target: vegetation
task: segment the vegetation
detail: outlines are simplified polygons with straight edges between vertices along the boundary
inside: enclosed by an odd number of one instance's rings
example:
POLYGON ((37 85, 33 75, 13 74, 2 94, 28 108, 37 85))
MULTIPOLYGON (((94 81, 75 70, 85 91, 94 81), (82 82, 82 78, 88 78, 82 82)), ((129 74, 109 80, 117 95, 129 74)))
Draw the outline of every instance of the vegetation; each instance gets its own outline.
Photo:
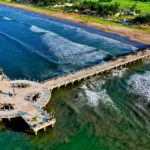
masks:
POLYGON ((37 117, 33 117, 32 120, 34 122, 36 122, 38 118, 37 117))
POLYGON ((150 0, 11 0, 13 1, 26 3, 30 3, 35 4, 39 6, 46 6, 58 4, 62 4, 68 2, 77 4, 85 2, 85 1, 90 2, 95 2, 95 4, 99 3, 107 5, 114 5, 115 3, 119 3, 120 7, 120 9, 128 9, 132 7, 132 6, 136 4, 137 9, 142 11, 143 12, 150 12, 150 0))
POLYGON ((150 0, 11 0, 17 2, 30 3, 34 4, 38 6, 42 6, 49 7, 56 5, 55 4, 59 5, 63 5, 68 2, 69 3, 73 3, 73 7, 71 8, 67 8, 65 9, 70 9, 69 11, 77 10, 83 12, 85 11, 87 13, 91 10, 96 12, 96 13, 100 15, 105 14, 105 16, 109 15, 113 15, 120 10, 122 10, 129 9, 129 10, 133 8, 136 9, 136 12, 150 12, 150 0))
MULTIPOLYGON (((144 16, 145 13, 139 11, 139 9, 137 9, 137 5, 135 5, 135 1, 134 0, 130 0, 131 3, 134 2, 134 5, 129 5, 129 11, 136 11, 140 13, 139 15, 129 15, 123 14, 122 16, 122 12, 127 9, 121 9, 122 2, 128 1, 129 2, 128 0, 122 0, 118 1, 121 3, 116 3, 117 0, 100 0, 100 2, 97 1, 99 0, 86 0, 86 2, 83 1, 85 0, 52 0, 54 1, 49 0, 49 2, 52 4, 44 6, 43 5, 45 4, 39 2, 40 3, 36 3, 36 1, 26 0, 22 1, 19 3, 14 2, 10 2, 10 0, 0 0, 1 1, 3 1, 3 3, 7 3, 16 5, 20 4, 27 8, 27 10, 31 10, 36 12, 40 12, 44 14, 48 14, 52 13, 61 12, 62 14, 62 10, 68 12, 68 10, 76 13, 69 13, 69 15, 70 17, 79 19, 83 21, 84 22, 93 22, 99 24, 113 26, 121 26, 125 27, 134 28, 141 30, 142 30, 147 33, 150 33, 150 29, 149 26, 142 25, 143 22, 137 21, 135 18, 138 18, 138 16, 144 16), (122 22, 126 21, 130 21, 131 23, 136 24, 135 26, 122 23, 122 22), (71 6, 66 6, 64 2, 68 1, 66 2, 72 2, 73 5, 71 6), (56 5, 63 5, 63 7, 59 8, 52 7, 56 5), (76 11, 77 9, 75 8, 80 7, 82 11, 76 11), (82 7, 78 4, 83 4, 83 6, 82 7), (115 10, 111 8, 115 7, 115 10), (116 17, 116 14, 120 14, 118 15, 116 17), (87 2, 87 1, 91 1, 92 2, 87 2), (99 3, 98 7, 96 4, 98 4, 99 3), (103 8, 107 8, 106 10, 103 8), (24 3, 26 4, 21 4, 24 3), (28 4, 30 5, 25 5, 28 4), (83 7, 84 9, 81 8, 83 7), (85 6, 86 4, 86 8, 85 6), (119 6, 119 10, 118 8, 119 6)), ((149 24, 147 21, 144 21, 144 23, 149 24)), ((142 3, 146 4, 148 3, 143 2, 139 2, 142 3)), ((149 1, 148 4, 148 5, 150 5, 149 1)), ((43 2, 43 0, 40 1, 43 2)))
POLYGON ((150 0, 133 0, 136 1, 146 2, 150 2, 150 0))
MULTIPOLYGON (((122 0, 119 1, 119 3, 114 0, 80 0, 80 2, 76 3, 71 7, 66 6, 65 9, 66 11, 70 12, 74 12, 82 14, 96 17, 100 17, 104 19, 108 19, 117 22, 125 22, 131 25, 135 24, 137 25, 141 24, 145 24, 149 25, 150 12, 146 14, 139 9, 138 8, 136 3, 135 2, 135 0, 131 0, 135 3, 132 5, 130 5, 126 8, 128 9, 122 9, 121 4, 122 6, 122 0)), ((148 2, 144 4, 148 4, 150 6, 150 3, 148 2)), ((123 0, 127 2, 129 0, 123 0)), ((145 2, 139 2, 142 3, 142 4, 145 2)), ((148 8, 150 9, 150 7, 148 8)))
POLYGON ((135 23, 144 24, 149 24, 150 26, 150 13, 146 13, 148 14, 143 14, 136 17, 135 17, 134 21, 135 23))
POLYGON ((66 5, 66 10, 70 11, 74 11, 73 12, 77 10, 77 12, 87 15, 100 16, 104 16, 102 17, 109 16, 116 14, 118 11, 119 13, 119 5, 120 7, 119 3, 109 4, 102 4, 101 1, 103 0, 100 0, 100 2, 82 1, 84 2, 77 3, 72 6, 74 7, 67 7, 66 5))
MULTIPOLYGON (((117 2, 120 4, 120 9, 124 10, 122 9, 128 9, 132 7, 132 6, 136 4, 136 8, 140 10, 142 11, 140 12, 150 12, 150 0, 147 0, 145 3, 144 0, 136 0, 138 1, 134 0, 112 0, 109 2, 104 2, 105 4, 109 4, 107 3, 112 4, 113 4, 117 2)), ((97 2, 100 0, 86 0, 88 1, 92 1, 97 2)), ((83 1, 85 0, 81 0, 79 1, 83 1)))

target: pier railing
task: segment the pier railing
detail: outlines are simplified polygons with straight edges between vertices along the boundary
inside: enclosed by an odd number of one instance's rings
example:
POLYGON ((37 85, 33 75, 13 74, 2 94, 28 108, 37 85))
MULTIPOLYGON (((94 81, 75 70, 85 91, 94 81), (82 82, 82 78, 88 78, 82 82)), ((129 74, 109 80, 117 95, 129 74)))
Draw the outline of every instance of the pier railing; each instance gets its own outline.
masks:
POLYGON ((99 74, 109 71, 113 69, 117 69, 118 67, 125 66, 130 63, 136 62, 137 61, 142 60, 148 57, 150 57, 150 49, 144 49, 146 50, 138 51, 124 55, 122 55, 111 60, 106 62, 107 63, 97 65, 92 67, 75 72, 68 75, 66 75, 56 78, 44 81, 43 84, 45 86, 51 90, 53 90, 55 88, 59 88, 61 86, 65 86, 70 83, 72 83, 72 84, 77 81, 88 78, 89 77, 99 74))

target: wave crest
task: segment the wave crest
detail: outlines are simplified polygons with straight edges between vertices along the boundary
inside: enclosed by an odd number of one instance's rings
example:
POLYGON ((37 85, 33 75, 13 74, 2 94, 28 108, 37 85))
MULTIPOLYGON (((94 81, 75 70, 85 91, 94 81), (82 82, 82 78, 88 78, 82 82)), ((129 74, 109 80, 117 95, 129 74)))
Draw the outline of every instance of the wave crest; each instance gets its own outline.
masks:
POLYGON ((11 21, 12 19, 8 17, 4 16, 3 19, 11 21))
POLYGON ((128 80, 129 89, 128 87, 129 92, 131 92, 135 94, 143 97, 146 98, 147 101, 150 101, 150 73, 148 70, 147 72, 141 75, 139 74, 132 75, 129 81, 128 80))
POLYGON ((93 81, 89 83, 91 84, 85 84, 81 87, 82 91, 82 92, 86 98, 86 104, 92 107, 95 107, 99 105, 100 104, 109 105, 116 109, 117 111, 117 109, 114 103, 107 93, 106 89, 105 89, 102 87, 105 83, 107 81, 103 80, 99 80, 101 81, 93 81))
POLYGON ((50 31, 40 28, 36 26, 31 26, 30 29, 33 32, 39 33, 43 33, 42 38, 43 44, 44 42, 47 46, 50 52, 54 54, 58 59, 64 63, 69 63, 75 65, 82 65, 80 66, 87 64, 99 61, 101 62, 107 55, 106 53, 99 49, 94 48, 92 47, 77 43, 71 41, 50 31))

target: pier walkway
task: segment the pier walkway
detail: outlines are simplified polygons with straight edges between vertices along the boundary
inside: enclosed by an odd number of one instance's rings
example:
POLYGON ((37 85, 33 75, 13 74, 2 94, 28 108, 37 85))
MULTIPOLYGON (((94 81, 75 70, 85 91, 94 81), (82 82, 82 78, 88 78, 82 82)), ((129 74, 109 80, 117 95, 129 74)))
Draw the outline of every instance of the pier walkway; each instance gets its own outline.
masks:
POLYGON ((46 131, 46 127, 50 126, 53 127, 56 121, 56 119, 52 116, 50 116, 47 112, 42 109, 34 107, 33 105, 29 107, 29 105, 26 105, 24 108, 25 111, 21 111, 20 114, 20 115, 23 119, 29 126, 32 131, 37 135, 37 133, 40 129, 44 129, 44 131, 46 131), (28 113, 27 111, 28 109, 28 113))
POLYGON ((53 88, 58 88, 62 86, 66 86, 68 84, 72 83, 72 84, 77 81, 79 81, 83 79, 85 79, 89 77, 103 73, 109 71, 113 69, 117 69, 119 67, 126 66, 127 64, 134 63, 134 62, 142 60, 146 58, 150 57, 150 50, 148 49, 146 49, 146 50, 134 52, 123 56, 121 56, 109 61, 104 64, 100 64, 96 66, 95 66, 75 72, 65 76, 59 77, 55 79, 48 80, 43 83, 44 87, 46 87, 50 89, 51 90, 55 89, 53 88))
POLYGON ((0 75, 0 119, 6 118, 10 120, 12 118, 21 117, 28 125, 32 131, 36 134, 40 129, 44 129, 45 132, 46 128, 46 127, 50 126, 53 127, 56 121, 55 115, 47 113, 43 108, 47 105, 50 100, 51 96, 51 92, 54 88, 58 88, 62 86, 66 86, 66 85, 71 83, 72 84, 77 81, 88 78, 89 77, 107 72, 113 69, 117 69, 118 67, 122 67, 127 65, 150 57, 150 50, 146 48, 146 50, 134 52, 123 56, 121 56, 106 62, 105 64, 102 64, 85 69, 75 72, 65 76, 59 77, 55 79, 48 80, 43 83, 37 83, 32 81, 24 80, 10 80, 3 75, 0 75))
POLYGON ((7 119, 11 120, 12 118, 21 117, 28 125, 32 132, 33 131, 37 136, 37 132, 41 129, 44 129, 45 132, 46 128, 46 127, 50 126, 53 127, 56 121, 56 120, 53 114, 49 114, 42 108, 46 106, 49 101, 51 97, 51 93, 49 89, 45 87, 42 86, 42 84, 26 80, 9 80, 2 75, 0 75, 0 118, 3 119, 7 119))

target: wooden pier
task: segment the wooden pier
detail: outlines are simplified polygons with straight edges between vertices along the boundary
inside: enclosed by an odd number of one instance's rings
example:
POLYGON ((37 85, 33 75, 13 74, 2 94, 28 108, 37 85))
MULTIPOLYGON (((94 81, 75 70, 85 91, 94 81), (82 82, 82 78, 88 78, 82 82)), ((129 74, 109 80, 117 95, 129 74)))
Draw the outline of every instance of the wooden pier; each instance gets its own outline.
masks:
POLYGON ((28 111, 29 112, 21 112, 20 115, 22 118, 28 125, 30 127, 31 131, 35 133, 36 136, 38 132, 38 131, 42 129, 44 129, 45 132, 46 130, 46 128, 50 126, 53 127, 56 122, 56 118, 54 116, 50 116, 47 112, 42 109, 34 107, 35 106, 32 106, 29 108, 33 107, 35 108, 31 108, 33 109, 28 111))
POLYGON ((42 83, 37 83, 32 81, 24 80, 10 80, 4 76, 0 74, 0 82, 1 86, 0 93, 0 119, 7 118, 10 120, 11 118, 20 117, 27 123, 32 131, 37 135, 37 133, 40 129, 44 129, 45 132, 46 128, 46 127, 50 126, 53 127, 56 121, 56 119, 54 115, 48 113, 43 109, 47 104, 50 100, 51 96, 51 91, 56 88, 58 88, 62 86, 65 86, 71 83, 72 84, 77 81, 100 74, 106 73, 113 69, 116 69, 120 67, 123 67, 129 64, 143 60, 150 57, 150 49, 147 49, 143 50, 124 55, 113 59, 103 64, 101 64, 85 69, 60 77, 54 79, 48 80, 42 83))
POLYGON ((56 121, 55 115, 51 113, 53 112, 48 113, 43 109, 47 104, 50 100, 51 96, 51 91, 47 88, 42 86, 42 84, 31 81, 25 80, 10 80, 3 75, 0 75, 0 119, 7 119, 10 121, 14 118, 20 117, 26 122, 30 129, 30 131, 34 132, 36 136, 38 132, 38 131, 42 129, 44 129, 45 132, 47 130, 45 129, 49 126, 53 127, 56 121))
POLYGON ((95 66, 75 72, 65 76, 59 77, 55 79, 45 81, 43 84, 44 86, 48 88, 52 91, 55 88, 60 88, 62 86, 66 86, 68 84, 72 83, 72 84, 77 81, 79 81, 86 78, 91 77, 95 75, 101 74, 105 72, 107 72, 113 69, 117 69, 117 68, 125 66, 131 63, 133 63, 144 59, 150 57, 150 49, 146 49, 144 50, 143 50, 135 52, 122 56, 116 58, 109 61, 104 64, 100 64, 96 66, 95 66))

